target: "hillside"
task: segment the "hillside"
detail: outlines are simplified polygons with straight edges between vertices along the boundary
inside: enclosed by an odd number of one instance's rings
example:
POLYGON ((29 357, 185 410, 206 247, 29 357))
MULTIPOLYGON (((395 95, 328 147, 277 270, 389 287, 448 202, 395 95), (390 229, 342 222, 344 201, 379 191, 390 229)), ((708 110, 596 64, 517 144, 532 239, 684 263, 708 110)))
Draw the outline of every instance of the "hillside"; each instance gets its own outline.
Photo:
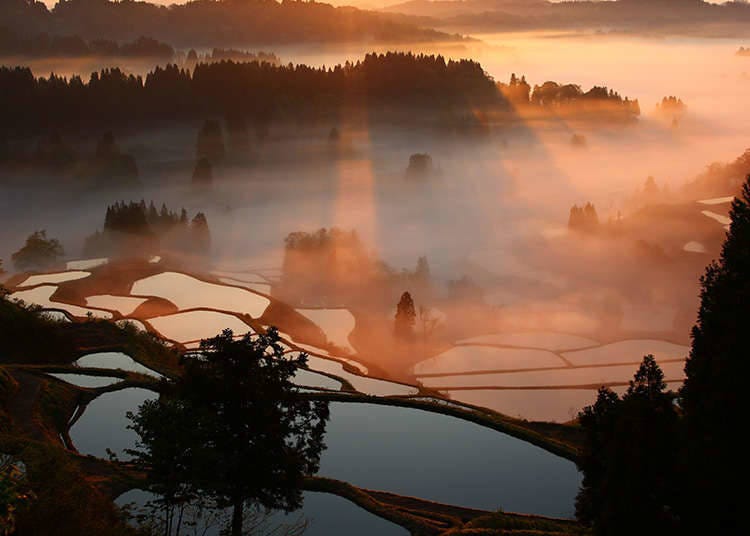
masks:
POLYGON ((0 28, 11 29, 23 26, 25 34, 75 35, 87 40, 104 38, 117 41, 132 41, 142 36, 151 37, 178 47, 234 46, 263 44, 364 42, 375 43, 449 41, 461 38, 421 27, 403 16, 365 11, 350 7, 334 7, 325 3, 269 0, 197 0, 181 5, 162 6, 146 2, 114 2, 107 0, 68 0, 57 4, 49 11, 44 4, 30 0, 5 0, 0 15, 0 28))

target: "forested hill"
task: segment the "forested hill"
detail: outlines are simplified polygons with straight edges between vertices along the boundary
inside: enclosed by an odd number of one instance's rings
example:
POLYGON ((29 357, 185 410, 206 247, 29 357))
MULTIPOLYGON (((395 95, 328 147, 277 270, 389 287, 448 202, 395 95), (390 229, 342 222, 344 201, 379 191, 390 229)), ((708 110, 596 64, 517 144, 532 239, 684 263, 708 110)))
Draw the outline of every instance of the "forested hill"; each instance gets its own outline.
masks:
POLYGON ((343 105, 396 107, 407 110, 428 109, 454 109, 467 110, 501 105, 505 102, 492 79, 486 75, 479 64, 470 60, 448 61, 441 57, 399 53, 369 54, 361 61, 339 65, 332 69, 253 62, 239 63, 228 61, 198 64, 192 73, 172 65, 165 68, 158 67, 144 78, 126 74, 116 68, 93 74, 87 82, 77 77, 67 79, 54 76, 36 79, 28 68, 0 68, 0 113, 4 119, 2 127, 25 130, 78 123, 102 124, 166 119, 175 120, 199 118, 206 115, 225 114, 255 117, 283 114, 296 118, 339 111, 343 105))
POLYGON ((290 43, 363 42, 374 43, 449 41, 462 38, 420 27, 402 15, 380 13, 314 2, 263 0, 195 0, 182 5, 162 6, 140 1, 126 0, 115 2, 108 0, 61 0, 50 10, 40 2, 32 0, 3 0, 0 12, 0 32, 22 27, 25 34, 77 35, 87 40, 104 38, 119 41, 132 41, 141 36, 151 37, 178 47, 199 47, 285 44, 290 43))

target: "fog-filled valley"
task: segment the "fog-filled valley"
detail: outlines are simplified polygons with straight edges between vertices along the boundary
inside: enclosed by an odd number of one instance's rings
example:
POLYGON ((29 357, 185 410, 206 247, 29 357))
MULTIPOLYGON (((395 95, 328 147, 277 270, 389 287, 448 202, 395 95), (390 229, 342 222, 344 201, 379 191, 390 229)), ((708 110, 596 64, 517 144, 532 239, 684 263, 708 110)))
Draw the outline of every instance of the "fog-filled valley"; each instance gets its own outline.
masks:
MULTIPOLYGON (((729 10, 744 21, 745 7, 662 2, 647 9, 674 11, 648 26, 642 1, 623 0, 607 6, 506 2, 361 3, 361 11, 311 2, 200 1, 164 8, 135 2, 69 1, 53 6, 18 0, 0 21, 28 25, 0 37, 0 449, 1 474, 37 492, 18 504, 20 533, 43 518, 25 513, 58 501, 38 492, 46 478, 75 480, 95 502, 70 534, 124 527, 118 534, 181 534, 205 524, 206 534, 260 534, 275 524, 283 534, 505 534, 506 528, 538 534, 626 534, 638 524, 621 510, 607 522, 600 512, 611 479, 626 504, 652 487, 662 534, 684 525, 692 499, 670 486, 709 486, 713 469, 700 469, 698 485, 679 476, 702 435, 690 419, 713 408, 695 393, 718 378, 698 385, 700 355, 736 352, 745 286, 744 226, 750 221, 750 160, 749 53, 729 10), (628 486, 651 454, 674 473, 628 486), (610 16, 630 11, 622 27, 608 26, 610 16), (46 457, 63 469, 43 470, 46 457)), ((717 499, 711 503, 723 520, 732 516, 717 499)))

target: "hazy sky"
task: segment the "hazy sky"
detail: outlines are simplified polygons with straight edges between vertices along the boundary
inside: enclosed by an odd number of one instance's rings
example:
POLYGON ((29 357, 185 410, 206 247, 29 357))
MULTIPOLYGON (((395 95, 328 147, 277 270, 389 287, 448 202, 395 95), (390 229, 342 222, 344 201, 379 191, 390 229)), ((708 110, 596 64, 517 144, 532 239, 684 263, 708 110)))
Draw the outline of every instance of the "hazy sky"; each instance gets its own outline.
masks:
MULTIPOLYGON (((403 3, 408 0, 319 0, 323 3, 328 3, 334 5, 349 5, 364 8, 375 9, 403 3)), ((144 0, 152 3, 164 5, 179 4, 185 3, 189 0, 144 0)), ((49 7, 53 7, 57 2, 57 0, 40 0, 43 2, 49 7)), ((706 0, 710 3, 723 3, 727 0, 706 0)), ((550 0, 554 2, 562 0, 550 0)))

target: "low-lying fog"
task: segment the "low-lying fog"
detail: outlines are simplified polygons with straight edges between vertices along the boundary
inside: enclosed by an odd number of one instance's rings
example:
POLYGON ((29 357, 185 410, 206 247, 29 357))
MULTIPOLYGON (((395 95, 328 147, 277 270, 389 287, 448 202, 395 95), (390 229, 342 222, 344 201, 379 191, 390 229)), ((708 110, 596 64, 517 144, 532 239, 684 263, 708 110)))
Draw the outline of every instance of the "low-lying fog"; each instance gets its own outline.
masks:
MULTIPOLYGON (((341 126, 343 138, 351 143, 352 153, 335 161, 326 156, 329 125, 300 129, 272 127, 269 141, 255 147, 256 161, 247 167, 228 166, 215 170, 213 189, 196 193, 190 186, 198 128, 146 132, 114 132, 122 149, 135 155, 144 189, 130 194, 78 194, 3 184, 0 199, 0 255, 9 269, 10 255, 32 231, 43 228, 63 242, 69 257, 79 257, 83 237, 101 227, 106 204, 121 199, 144 199, 206 213, 211 231, 213 252, 218 265, 242 267, 279 267, 284 237, 290 232, 336 226, 357 231, 379 256, 395 268, 413 268, 418 256, 427 255, 434 276, 455 279, 467 273, 514 274, 555 282, 558 266, 545 265, 546 247, 540 240, 564 233, 570 205, 594 202, 602 220, 628 212, 627 200, 651 176, 674 192, 713 161, 732 161, 750 145, 746 132, 750 126, 750 108, 745 103, 750 80, 750 59, 733 55, 741 43, 726 40, 648 39, 621 37, 529 35, 481 35, 482 43, 449 50, 449 56, 476 58, 497 81, 507 81, 511 73, 524 74, 532 85, 550 80, 589 87, 603 84, 641 103, 642 116, 635 125, 574 124, 569 121, 523 121, 494 131, 489 140, 439 137, 427 130, 413 131, 380 126, 350 131, 341 126), (418 182, 405 179, 405 171, 411 153, 430 153, 439 173, 418 182), (654 115, 656 102, 669 95, 679 96, 689 108, 677 127, 654 115), (587 147, 572 146, 571 135, 584 134, 587 147)), ((360 57, 365 50, 349 48, 304 53, 289 48, 276 51, 283 61, 330 65, 360 57)), ((94 137, 83 144, 93 153, 94 137)))

